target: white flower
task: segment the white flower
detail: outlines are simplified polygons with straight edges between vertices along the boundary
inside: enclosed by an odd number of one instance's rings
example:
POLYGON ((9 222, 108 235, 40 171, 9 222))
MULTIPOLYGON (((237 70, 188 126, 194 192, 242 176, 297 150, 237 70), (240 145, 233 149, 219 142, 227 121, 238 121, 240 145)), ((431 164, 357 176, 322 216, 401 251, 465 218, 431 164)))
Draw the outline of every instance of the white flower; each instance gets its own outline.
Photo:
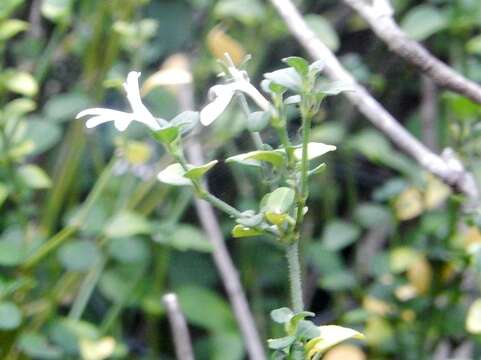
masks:
POLYGON ((104 108, 91 108, 84 110, 77 114, 76 118, 78 119, 87 116, 92 116, 86 123, 86 128, 92 128, 104 123, 111 121, 113 121, 117 130, 122 131, 126 130, 132 121, 137 121, 146 125, 151 129, 156 131, 161 129, 161 125, 144 105, 141 100, 138 80, 141 74, 138 72, 133 71, 128 74, 126 82, 123 85, 126 92, 126 95, 132 109, 132 113, 125 112, 104 108))
POLYGON ((262 110, 267 111, 270 106, 269 102, 262 95, 249 81, 246 75, 242 72, 235 68, 231 67, 229 69, 230 74, 234 79, 234 81, 226 84, 213 86, 209 92, 209 97, 213 100, 200 111, 200 121, 204 126, 208 126, 220 116, 228 106, 237 90, 245 93, 253 99, 262 110))

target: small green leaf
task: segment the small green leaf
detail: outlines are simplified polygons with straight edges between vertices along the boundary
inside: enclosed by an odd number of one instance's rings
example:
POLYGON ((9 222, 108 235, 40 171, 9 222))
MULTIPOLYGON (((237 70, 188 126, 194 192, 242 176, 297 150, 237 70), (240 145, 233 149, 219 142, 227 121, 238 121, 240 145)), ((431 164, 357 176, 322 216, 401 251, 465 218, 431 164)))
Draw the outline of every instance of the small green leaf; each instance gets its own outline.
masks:
POLYGON ((73 0, 44 0, 42 3, 41 12, 44 17, 53 22, 58 23, 67 23, 70 21, 71 13, 71 9, 73 0))
POLYGON ((186 224, 178 224, 172 233, 166 236, 165 234, 157 234, 154 238, 157 243, 168 245, 179 251, 187 251, 212 252, 212 245, 202 232, 196 227, 186 224))
POLYGON ((178 127, 168 125, 164 127, 159 130, 153 132, 153 135, 155 139, 164 144, 170 144, 176 140, 178 139, 180 132, 178 127))
POLYGON ((112 238, 121 237, 125 237, 142 234, 146 234, 150 233, 152 229, 151 225, 142 215, 129 211, 124 210, 115 216, 107 225, 105 229, 105 233, 108 237, 112 238))
POLYGON ((337 33, 328 20, 322 16, 314 14, 307 14, 304 18, 308 25, 312 30, 326 45, 330 49, 335 52, 339 49, 340 43, 337 33))
POLYGON ((226 159, 226 162, 235 162, 246 165, 255 166, 260 166, 260 161, 268 162, 277 167, 283 166, 286 160, 284 155, 282 151, 274 150, 259 150, 250 152, 233 156, 226 159))
POLYGON ((45 189, 51 187, 52 184, 50 179, 43 169, 35 165, 31 164, 21 166, 18 170, 18 174, 24 184, 33 189, 45 189))
POLYGON ((259 132, 265 129, 269 124, 271 116, 269 112, 259 111, 251 113, 250 113, 247 120, 247 127, 249 131, 254 132, 259 132))
POLYGON ((134 263, 144 261, 149 258, 149 249, 145 243, 142 238, 128 237, 121 237, 119 238, 115 238, 110 240, 108 248, 108 252, 112 257, 120 262, 125 263, 134 263))
POLYGON ((60 359, 62 356, 62 351, 58 348, 48 343, 48 341, 46 337, 40 334, 31 332, 24 332, 21 336, 19 342, 19 347, 24 353, 30 357, 37 359, 60 359))
POLYGON ((285 337, 273 339, 268 339, 268 345, 270 349, 277 350, 288 348, 290 346, 295 342, 296 338, 295 336, 287 336, 285 337))
POLYGON ((284 64, 285 63, 296 70, 301 77, 306 77, 309 71, 309 63, 304 59, 305 58, 292 56, 293 57, 288 57, 283 59, 284 64))
POLYGON ((68 92, 70 93, 57 94, 46 102, 44 106, 44 113, 46 118, 51 122, 59 122, 70 121, 75 118, 75 115, 84 109, 90 107, 91 103, 88 97, 84 94, 80 92, 68 92))
POLYGON ((190 168, 189 171, 185 172, 184 177, 193 180, 197 180, 203 177, 211 168, 215 166, 218 162, 217 160, 213 160, 208 163, 203 165, 190 168))
POLYGON ((36 81, 32 75, 28 72, 12 70, 11 69, 4 72, 4 86, 9 90, 16 93, 31 97, 36 95, 38 91, 38 85, 36 81))
POLYGON ((278 70, 264 74, 264 77, 274 83, 282 86, 290 90, 295 91, 299 91, 302 87, 302 79, 298 73, 294 68, 284 68, 279 70, 278 70))
POLYGON ((339 220, 335 220, 327 224, 324 230, 322 239, 322 243, 326 249, 333 251, 337 251, 341 250, 355 242, 359 238, 360 234, 360 229, 356 225, 343 221, 339 220))
POLYGON ((33 111, 36 109, 36 103, 32 99, 26 98, 18 98, 8 102, 4 109, 4 113, 6 117, 10 117, 17 118, 24 116, 24 115, 33 111))
POLYGON ((320 336, 320 332, 319 327, 310 321, 302 320, 300 320, 297 326, 297 330, 296 334, 298 338, 310 340, 311 339, 320 336))
POLYGON ((300 321, 305 319, 307 317, 312 317, 316 315, 313 312, 303 311, 293 315, 289 321, 286 324, 285 329, 286 327, 286 332, 290 335, 294 335, 297 333, 298 329, 298 325, 300 321))
POLYGON ((421 41, 426 39, 432 35, 446 28, 449 24, 449 18, 447 14, 430 5, 424 4, 415 7, 410 10, 401 21, 401 28, 406 32, 408 36, 415 40, 421 41))
POLYGON ((268 222, 274 225, 282 225, 287 219, 288 215, 286 214, 271 212, 266 212, 265 214, 265 218, 266 218, 268 222))
POLYGON ((0 302, 0 330, 8 331, 17 328, 21 323, 22 319, 22 315, 20 310, 14 303, 10 302, 0 302))
POLYGON ((301 103, 302 99, 300 95, 294 95, 289 97, 284 100, 284 104, 289 105, 301 103))
POLYGON ((101 254, 95 243, 85 240, 75 240, 61 247, 58 253, 58 257, 63 266, 70 271, 78 271, 80 272, 89 270, 92 267, 100 260, 101 254))
POLYGON ((263 232, 258 230, 254 229, 238 224, 237 223, 232 230, 232 236, 235 238, 253 237, 256 236, 263 235, 263 232))
POLYGON ((24 31, 28 29, 29 25, 27 22, 21 20, 15 19, 10 19, 2 22, 0 22, 0 41, 6 41, 20 32, 24 31))
POLYGON ((334 96, 340 94, 341 92, 354 91, 354 87, 353 83, 348 82, 344 81, 334 81, 330 82, 322 82, 317 85, 316 86, 315 91, 319 94, 321 94, 325 96, 334 96))
POLYGON ((184 176, 185 172, 184 168, 179 163, 175 163, 170 165, 159 173, 157 176, 158 180, 163 183, 175 186, 188 186, 192 185, 192 181, 184 176))
POLYGON ((308 176, 316 175, 321 173, 326 169, 326 165, 325 163, 321 163, 321 164, 315 167, 308 172, 308 176))
MULTIPOLYGON (((336 150, 336 146, 322 143, 314 142, 310 142, 308 145, 307 150, 308 156, 308 160, 311 160, 321 156, 329 152, 336 150)), ((297 146, 294 151, 294 156, 299 160, 301 160, 303 151, 301 146, 297 146)))
POLYGON ((282 324, 284 324, 291 320, 291 319, 294 315, 293 311, 290 309, 286 307, 282 307, 271 311, 270 315, 272 320, 277 323, 282 324))
POLYGON ((191 111, 185 111, 174 117, 170 122, 170 124, 182 130, 183 134, 184 133, 191 130, 192 129, 198 124, 200 119, 199 112, 191 111))
POLYGON ((264 208, 264 212, 270 212, 274 213, 281 214, 287 213, 294 203, 295 197, 295 193, 293 189, 285 187, 280 187, 269 194, 266 200, 264 208))

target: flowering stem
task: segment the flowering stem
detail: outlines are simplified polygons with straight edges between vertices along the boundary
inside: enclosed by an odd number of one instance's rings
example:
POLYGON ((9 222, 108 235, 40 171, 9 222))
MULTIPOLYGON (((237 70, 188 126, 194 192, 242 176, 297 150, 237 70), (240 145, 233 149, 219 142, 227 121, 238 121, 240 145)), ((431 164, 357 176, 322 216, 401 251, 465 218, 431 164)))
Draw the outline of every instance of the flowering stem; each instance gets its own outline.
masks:
POLYGON ((299 241, 295 241, 294 243, 287 245, 286 254, 287 259, 288 263, 290 288, 291 304, 295 313, 303 311, 304 307, 303 301, 302 284, 301 277, 302 279, 301 270, 299 256, 299 241))

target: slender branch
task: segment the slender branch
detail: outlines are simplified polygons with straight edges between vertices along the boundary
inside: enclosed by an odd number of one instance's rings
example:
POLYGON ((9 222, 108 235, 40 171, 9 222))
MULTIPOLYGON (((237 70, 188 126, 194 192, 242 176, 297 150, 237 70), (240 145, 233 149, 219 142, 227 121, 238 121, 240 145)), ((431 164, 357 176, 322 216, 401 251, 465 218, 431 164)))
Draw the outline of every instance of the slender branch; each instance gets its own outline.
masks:
MULTIPOLYGON (((241 284, 238 273, 225 245, 223 234, 213 208, 209 203, 203 200, 196 198, 194 201, 196 211, 203 229, 207 235, 213 247, 213 258, 226 291, 245 343, 246 349, 250 359, 255 360, 265 360, 266 358, 263 346, 251 311, 244 291, 241 284)), ((204 164, 202 146, 194 136, 186 145, 186 151, 190 163, 195 164, 204 164)), ((182 109, 193 109, 193 91, 191 83, 178 88, 178 98, 182 109)))
POLYGON ((308 26, 297 9, 290 0, 269 0, 286 23, 289 29, 306 50, 312 58, 324 60, 326 73, 331 79, 346 81, 353 84, 354 91, 344 93, 347 97, 358 109, 367 118, 396 144, 399 148, 412 157, 424 168, 469 197, 473 205, 479 196, 477 186, 473 177, 459 161, 449 161, 431 151, 411 134, 388 112, 375 100, 363 86, 356 82, 352 75, 344 68, 335 56, 308 26))
POLYGON ((435 83, 430 77, 423 75, 421 81, 421 89, 422 97, 420 109, 420 114, 422 129, 422 138, 424 143, 432 150, 436 150, 437 137, 436 130, 436 121, 438 116, 437 95, 437 88, 435 83))
POLYGON ((481 86, 465 77, 438 59, 419 43, 409 38, 393 19, 389 0, 376 0, 372 5, 364 0, 342 0, 347 4, 359 13, 359 14, 370 26, 377 36, 385 42, 391 50, 420 69, 422 73, 427 74, 439 85, 469 98, 477 103, 481 104, 481 86))
POLYGON ((178 360, 194 360, 194 356, 189 333, 184 315, 181 310, 177 297, 174 293, 169 293, 163 296, 162 300, 166 308, 167 314, 169 321, 174 342, 176 355, 178 360))
POLYGON ((286 255, 288 263, 289 273, 289 277, 291 304, 295 313, 301 312, 304 308, 302 286, 302 275, 299 257, 299 241, 296 241, 288 246, 287 244, 286 255))

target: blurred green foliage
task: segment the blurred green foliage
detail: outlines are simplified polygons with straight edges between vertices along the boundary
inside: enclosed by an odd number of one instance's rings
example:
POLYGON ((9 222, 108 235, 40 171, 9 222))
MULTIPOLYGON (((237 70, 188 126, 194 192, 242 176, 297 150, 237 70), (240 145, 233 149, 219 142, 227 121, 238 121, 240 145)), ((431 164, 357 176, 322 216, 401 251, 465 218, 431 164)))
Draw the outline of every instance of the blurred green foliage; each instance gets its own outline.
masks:
MULTIPOLYGON (((197 104, 202 104, 218 70, 214 57, 225 52, 255 55, 248 67, 254 79, 280 66, 278 59, 303 52, 270 6, 261 0, 43 0, 1 0, 0 7, 0 357, 4 359, 168 359, 174 356, 161 296, 167 291, 176 291, 189 323, 198 359, 243 359, 246 351, 211 258, 211 248, 190 206, 191 194, 159 183, 154 175, 171 160, 153 146, 153 141, 135 126, 120 135, 107 126, 87 137, 83 122, 72 119, 79 110, 100 104, 123 110, 121 84, 128 70, 143 70, 143 78, 153 82, 144 99, 156 116, 171 119, 180 109, 175 93, 150 77, 161 69, 180 66, 176 53, 186 54, 193 73, 197 104)), ((312 178, 305 248, 305 283, 308 308, 316 313, 315 323, 332 323, 359 328, 366 336, 365 344, 341 345, 353 358, 386 359, 427 359, 443 346, 453 350, 464 344, 473 345, 473 359, 481 357, 480 298, 481 239, 479 211, 463 212, 463 199, 423 171, 363 120, 343 97, 328 100, 316 119, 312 140, 336 144, 340 150, 330 156, 327 170, 312 178)), ((419 75, 384 47, 358 18, 337 1, 307 1, 299 2, 310 26, 338 55, 358 80, 365 85, 420 139, 427 131, 422 125, 423 92, 419 75)), ((407 33, 472 80, 481 81, 481 3, 477 0, 396 0, 396 16, 407 33)), ((231 221, 224 218, 222 226, 263 338, 282 336, 281 326, 269 324, 269 310, 283 305, 287 292, 284 256, 277 246, 264 238, 230 240, 231 221)), ((435 104, 434 134, 437 148, 452 147, 479 179, 481 175, 480 107, 459 96, 439 90, 435 104)), ((263 191, 257 173, 234 166, 228 168, 221 165, 212 170, 208 178, 217 195, 245 210, 254 207, 263 191)), ((229 156, 248 149, 242 110, 232 104, 228 113, 202 134, 208 158, 220 153, 229 156)), ((299 115, 293 111, 290 121, 297 124, 299 115)), ((328 352, 329 360, 343 358, 328 352)))

